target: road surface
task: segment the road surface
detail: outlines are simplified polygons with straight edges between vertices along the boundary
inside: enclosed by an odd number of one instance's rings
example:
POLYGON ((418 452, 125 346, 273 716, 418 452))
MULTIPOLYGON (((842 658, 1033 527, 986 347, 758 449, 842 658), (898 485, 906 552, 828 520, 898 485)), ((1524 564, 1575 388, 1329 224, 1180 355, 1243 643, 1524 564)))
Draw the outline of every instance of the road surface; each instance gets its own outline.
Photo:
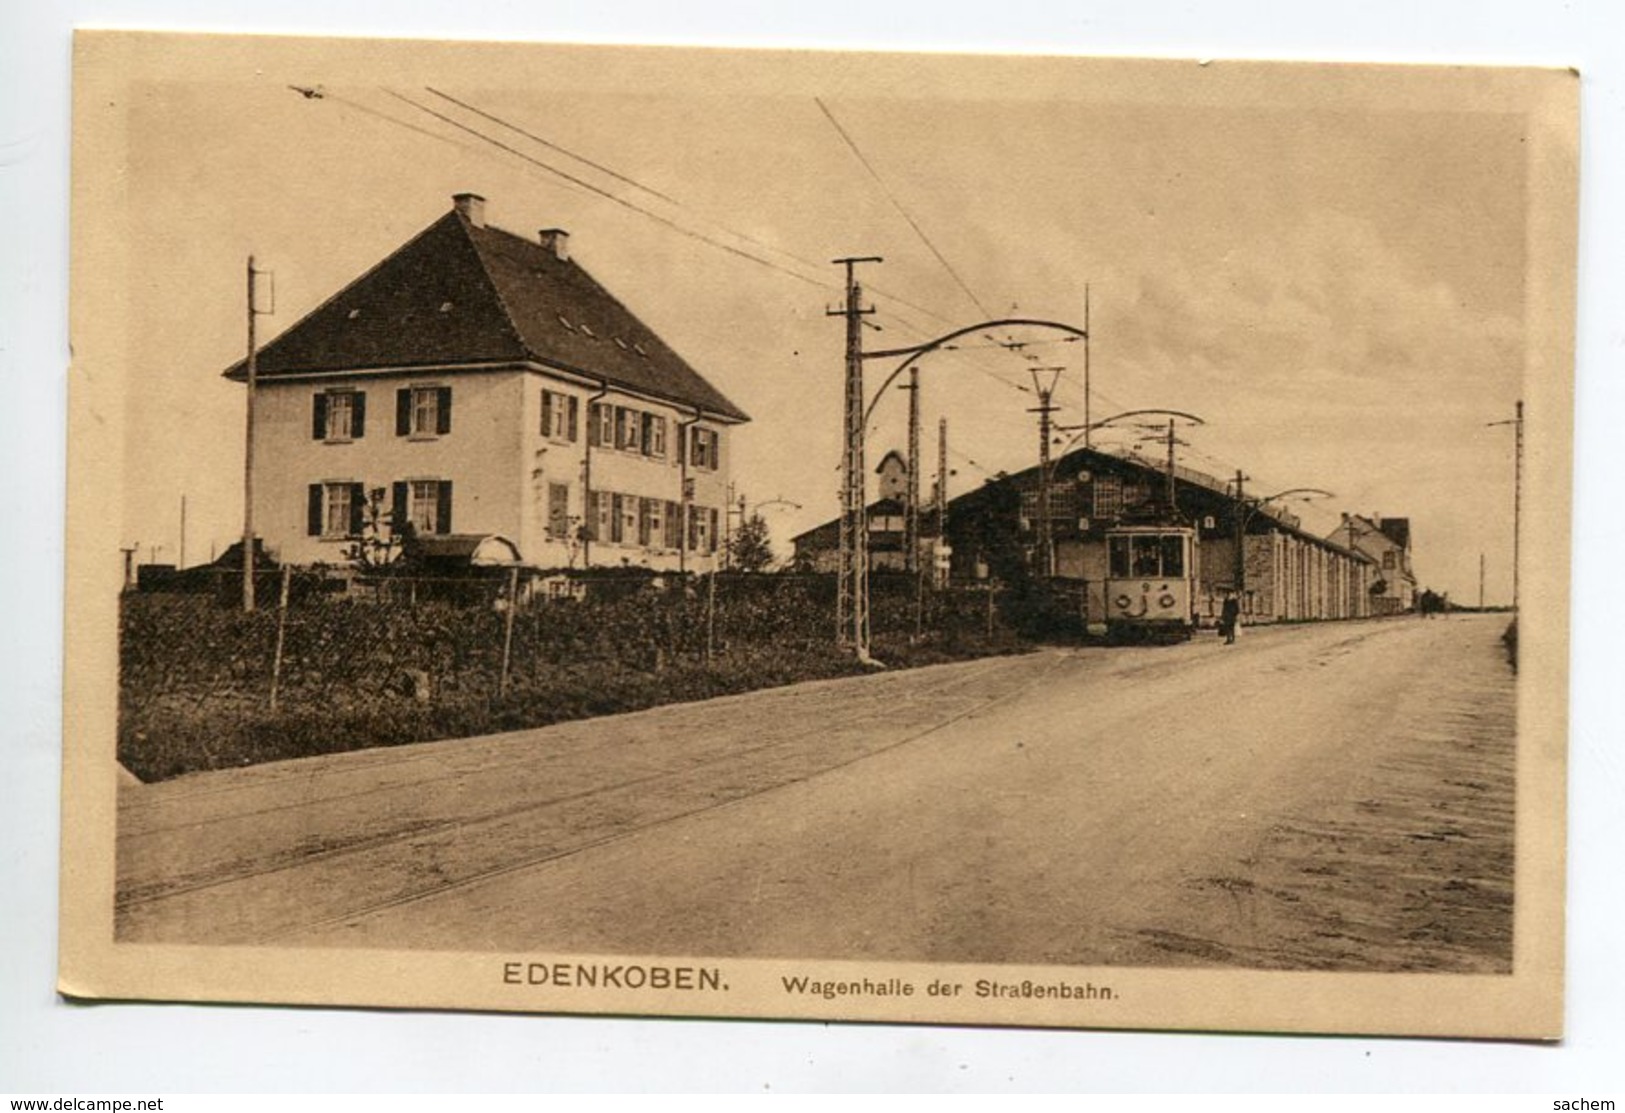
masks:
POLYGON ((1178 647, 1064 649, 805 685, 517 733, 308 759, 121 788, 117 935, 122 940, 771 957, 1499 972, 1511 969, 1514 682, 1498 641, 1502 618, 1455 616, 1251 629, 1229 648, 1211 634, 1178 647))

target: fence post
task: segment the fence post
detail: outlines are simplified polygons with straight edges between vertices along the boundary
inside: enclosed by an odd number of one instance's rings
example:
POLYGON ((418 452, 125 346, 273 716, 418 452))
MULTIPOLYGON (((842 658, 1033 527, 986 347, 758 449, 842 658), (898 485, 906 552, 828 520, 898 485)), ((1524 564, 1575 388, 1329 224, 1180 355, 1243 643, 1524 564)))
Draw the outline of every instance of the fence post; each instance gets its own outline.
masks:
POLYGON ((714 654, 715 596, 716 572, 714 568, 708 575, 708 583, 706 605, 706 638, 705 661, 710 664, 714 654))
POLYGON ((503 652, 499 682, 499 696, 505 696, 508 687, 511 657, 511 645, 518 600, 518 591, 519 569, 517 565, 510 569, 506 608, 503 652))
POLYGON ((280 674, 281 670, 290 593, 291 566, 284 564, 281 571, 277 632, 273 662, 273 670, 270 693, 270 711, 277 712, 279 700, 280 674))

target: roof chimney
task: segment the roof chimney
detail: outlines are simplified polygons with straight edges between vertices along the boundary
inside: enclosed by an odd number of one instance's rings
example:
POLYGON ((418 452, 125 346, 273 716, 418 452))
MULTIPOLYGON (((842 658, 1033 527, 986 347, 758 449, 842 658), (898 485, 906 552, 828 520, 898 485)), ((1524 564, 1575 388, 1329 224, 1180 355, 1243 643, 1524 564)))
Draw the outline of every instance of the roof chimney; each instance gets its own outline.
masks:
POLYGON ((484 211, 485 197, 474 193, 466 192, 453 195, 454 209, 468 220, 471 225, 482 228, 486 225, 484 211))
POLYGON ((540 230, 539 237, 542 246, 552 251, 557 259, 564 261, 569 260, 569 232, 561 228, 548 228, 540 230))

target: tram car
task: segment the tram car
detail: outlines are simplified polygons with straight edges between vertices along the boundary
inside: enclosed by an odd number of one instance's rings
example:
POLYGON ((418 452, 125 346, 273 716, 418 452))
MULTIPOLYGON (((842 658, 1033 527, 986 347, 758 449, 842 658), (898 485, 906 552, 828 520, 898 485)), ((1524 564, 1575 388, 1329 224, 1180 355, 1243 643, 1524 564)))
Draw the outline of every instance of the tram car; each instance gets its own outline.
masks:
POLYGON ((1196 628, 1195 593, 1197 533, 1193 528, 1174 526, 1124 525, 1106 531, 1108 570, 1105 586, 1107 634, 1114 642, 1168 642, 1189 639, 1196 628))

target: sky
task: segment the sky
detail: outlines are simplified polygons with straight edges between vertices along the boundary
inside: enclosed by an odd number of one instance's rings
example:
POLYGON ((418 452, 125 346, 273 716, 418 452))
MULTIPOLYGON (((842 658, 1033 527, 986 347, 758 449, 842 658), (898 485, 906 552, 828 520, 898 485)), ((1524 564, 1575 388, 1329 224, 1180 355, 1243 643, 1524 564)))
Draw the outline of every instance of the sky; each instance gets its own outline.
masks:
MULTIPOLYGON (((259 324, 265 341, 445 213, 455 191, 482 193, 490 223, 524 235, 557 225, 572 232, 572 255, 755 420, 735 434, 734 482, 767 519, 779 544, 837 512, 842 360, 838 256, 883 255, 860 271, 874 313, 868 348, 902 347, 988 318, 1033 317, 1081 326, 1088 294, 1093 418, 1135 408, 1176 408, 1204 421, 1181 431, 1180 464, 1223 477, 1243 469, 1253 494, 1313 486, 1336 496, 1293 506, 1309 529, 1329 533, 1343 512, 1410 518, 1420 583, 1476 603, 1482 553, 1487 603, 1510 602, 1513 475, 1511 417, 1527 368, 1528 124, 1486 89, 1487 72, 1280 68, 1004 59, 992 64, 942 57, 669 55, 539 52, 482 66, 465 57, 260 46, 223 57, 199 40, 131 82, 122 112, 130 309, 124 543, 166 563, 179 558, 181 496, 188 502, 187 563, 205 560, 240 532, 243 391, 218 375, 243 355, 242 271, 248 253, 275 275, 276 313, 259 324)), ((1031 368, 1061 366, 1057 422, 1082 423, 1083 345, 1042 330, 1002 330, 921 360, 926 489, 933 477, 937 418, 948 419, 952 495, 1038 460, 1031 368)), ((877 406, 868 457, 907 445, 901 392, 877 406)), ((1096 444, 1130 446, 1142 432, 1131 426, 1097 433, 1096 444)), ((869 363, 871 392, 891 366, 869 363)))

